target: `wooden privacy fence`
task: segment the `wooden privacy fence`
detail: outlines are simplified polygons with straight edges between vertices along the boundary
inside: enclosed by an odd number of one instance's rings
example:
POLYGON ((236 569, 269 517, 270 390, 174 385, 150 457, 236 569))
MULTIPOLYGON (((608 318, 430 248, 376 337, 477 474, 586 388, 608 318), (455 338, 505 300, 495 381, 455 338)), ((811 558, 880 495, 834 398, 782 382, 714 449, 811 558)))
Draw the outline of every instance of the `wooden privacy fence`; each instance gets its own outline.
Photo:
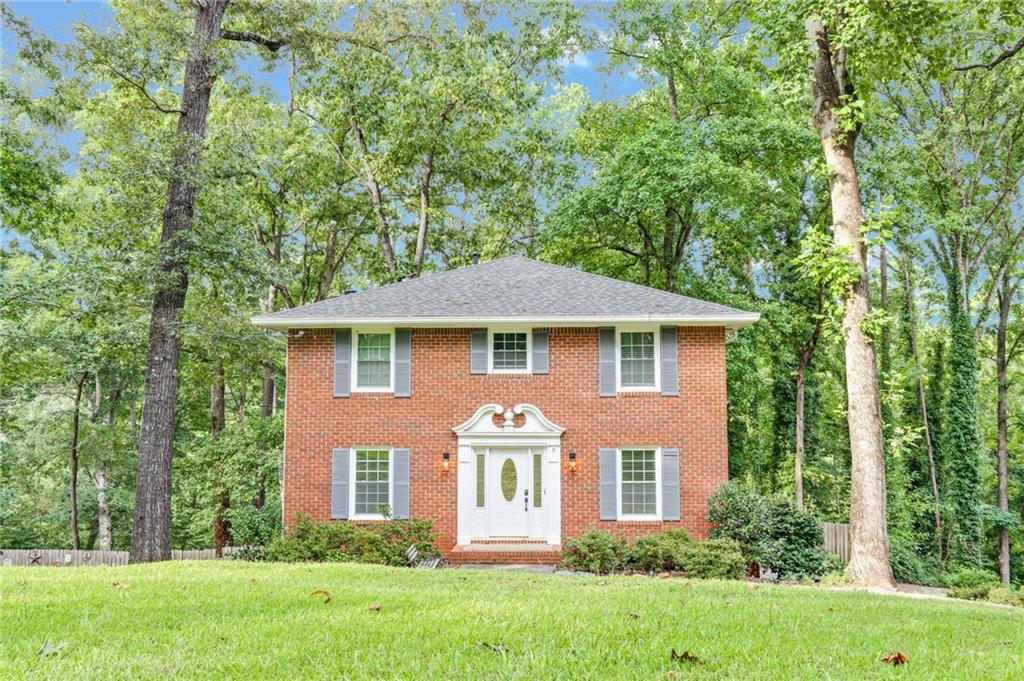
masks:
POLYGON ((824 542, 824 547, 826 551, 839 557, 845 562, 849 561, 850 556, 849 525, 845 523, 822 523, 824 542))
MULTIPOLYGON (((128 564, 129 551, 103 551, 48 549, 0 549, 0 566, 43 566, 74 567, 96 565, 118 566, 128 564)), ((204 549, 202 550, 172 550, 171 560, 217 560, 215 549, 204 549)), ((225 558, 240 551, 241 547, 225 547, 223 553, 225 558)))

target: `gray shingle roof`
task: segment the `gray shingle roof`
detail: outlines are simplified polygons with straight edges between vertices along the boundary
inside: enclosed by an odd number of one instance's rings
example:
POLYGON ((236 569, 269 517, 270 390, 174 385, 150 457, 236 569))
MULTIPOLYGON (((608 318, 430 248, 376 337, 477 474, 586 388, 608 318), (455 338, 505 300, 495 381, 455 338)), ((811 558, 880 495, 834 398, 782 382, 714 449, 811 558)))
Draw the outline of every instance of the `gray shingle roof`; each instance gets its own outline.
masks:
POLYGON ((481 264, 437 273, 252 318, 255 325, 272 328, 304 328, 337 326, 353 323, 396 323, 424 326, 435 324, 454 326, 520 321, 579 324, 589 323, 643 321, 726 326, 736 328, 756 321, 759 315, 721 305, 519 256, 510 256, 481 264))

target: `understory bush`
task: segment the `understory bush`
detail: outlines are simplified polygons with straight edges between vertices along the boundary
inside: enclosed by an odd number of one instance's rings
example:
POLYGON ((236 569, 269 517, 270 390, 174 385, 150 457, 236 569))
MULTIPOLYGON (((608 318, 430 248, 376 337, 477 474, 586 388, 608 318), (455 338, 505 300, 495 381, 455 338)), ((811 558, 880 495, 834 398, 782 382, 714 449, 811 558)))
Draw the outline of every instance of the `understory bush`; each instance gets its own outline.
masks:
POLYGON ((945 576, 941 567, 932 554, 919 546, 911 533, 892 529, 889 534, 890 546, 890 563, 895 580, 899 582, 937 586, 943 585, 945 581, 945 576))
POLYGON ((688 545, 682 547, 680 557, 680 567, 685 576, 693 578, 742 579, 746 573, 746 563, 739 546, 736 542, 726 539, 712 539, 702 542, 692 542, 688 545))
POLYGON ((423 556, 439 556, 432 521, 415 519, 409 520, 394 520, 378 523, 363 523, 341 522, 318 523, 307 516, 299 516, 295 528, 285 536, 275 539, 266 549, 266 560, 281 562, 354 562, 401 566, 408 565, 406 551, 410 545, 415 545, 423 556))
POLYGON ((710 540, 701 542, 693 540, 683 528, 675 529, 640 537, 631 549, 621 536, 592 528, 576 539, 566 541, 562 563, 564 568, 605 574, 625 569, 643 573, 664 572, 677 572, 693 578, 739 579, 744 575, 746 564, 738 545, 730 540, 710 540))
POLYGON ((630 569, 640 572, 682 571, 682 550, 694 543, 687 532, 682 528, 649 535, 639 538, 629 553, 628 564, 630 569))
POLYGON ((575 539, 566 539, 562 554, 562 566, 567 569, 605 574, 620 570, 625 566, 629 549, 627 542, 620 536, 591 527, 575 539))
POLYGON ((810 513, 796 508, 787 502, 764 496, 748 485, 730 481, 709 497, 709 520, 714 526, 711 537, 732 540, 737 543, 746 562, 760 564, 778 573, 781 578, 790 579, 823 575, 829 570, 830 562, 822 546, 822 532, 820 524, 810 513))

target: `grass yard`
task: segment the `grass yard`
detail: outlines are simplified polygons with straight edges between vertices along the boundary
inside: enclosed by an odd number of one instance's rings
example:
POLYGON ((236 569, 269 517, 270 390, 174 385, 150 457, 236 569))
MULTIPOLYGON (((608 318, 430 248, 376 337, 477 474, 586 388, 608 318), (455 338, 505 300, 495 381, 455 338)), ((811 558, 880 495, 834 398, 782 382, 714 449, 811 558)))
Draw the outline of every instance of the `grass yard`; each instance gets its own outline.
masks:
POLYGON ((208 561, 167 563, 149 566, 74 568, 0 568, 0 677, 89 678, 227 677, 232 678, 369 678, 472 679, 495 678, 695 678, 822 679, 907 678, 1024 679, 1024 611, 979 604, 880 596, 863 593, 639 577, 579 578, 486 571, 418 571, 354 565, 290 565, 208 561), (898 668, 878 661, 890 650, 903 651, 909 662, 898 668), (696 656, 696 661, 672 659, 671 650, 696 656))

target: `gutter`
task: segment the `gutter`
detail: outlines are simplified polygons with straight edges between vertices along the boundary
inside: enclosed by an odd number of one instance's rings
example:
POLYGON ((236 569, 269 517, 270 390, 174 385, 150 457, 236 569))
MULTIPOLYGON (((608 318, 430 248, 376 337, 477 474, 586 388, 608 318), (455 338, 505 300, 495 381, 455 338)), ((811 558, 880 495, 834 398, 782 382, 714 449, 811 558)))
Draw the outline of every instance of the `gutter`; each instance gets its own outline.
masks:
POLYGON ((702 316, 660 315, 655 314, 611 317, 605 316, 548 316, 518 317, 512 316, 490 317, 460 316, 438 317, 353 317, 346 318, 330 317, 281 317, 262 315, 251 317, 251 324, 261 328, 281 330, 315 328, 334 328, 365 325, 394 325, 413 328, 476 328, 486 326, 519 326, 526 325, 560 327, 612 325, 621 324, 665 323, 680 326, 722 326, 734 330, 750 325, 759 320, 760 313, 740 313, 728 315, 706 315, 702 316))

